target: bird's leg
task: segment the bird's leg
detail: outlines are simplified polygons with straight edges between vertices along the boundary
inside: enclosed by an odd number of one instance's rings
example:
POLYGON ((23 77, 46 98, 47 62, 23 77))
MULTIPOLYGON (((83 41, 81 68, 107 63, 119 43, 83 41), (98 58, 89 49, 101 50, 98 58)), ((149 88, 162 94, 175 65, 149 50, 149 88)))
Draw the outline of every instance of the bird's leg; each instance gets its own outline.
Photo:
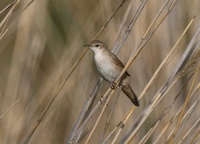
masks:
POLYGON ((117 85, 115 82, 112 82, 111 85, 111 89, 115 89, 117 85))

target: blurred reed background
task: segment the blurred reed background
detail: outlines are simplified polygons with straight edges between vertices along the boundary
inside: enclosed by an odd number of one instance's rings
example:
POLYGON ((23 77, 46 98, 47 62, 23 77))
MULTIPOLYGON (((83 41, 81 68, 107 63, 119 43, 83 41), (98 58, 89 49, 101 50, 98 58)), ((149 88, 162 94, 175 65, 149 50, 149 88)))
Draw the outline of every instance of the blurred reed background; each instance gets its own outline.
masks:
MULTIPOLYGON (((29 1, 21 0, 0 13, 0 24, 1 28, 0 47, 0 144, 22 144, 34 127, 51 98, 55 96, 61 84, 62 84, 69 72, 84 50, 83 45, 90 42, 115 11, 123 0, 101 0, 96 1, 92 0, 41 0, 35 0, 28 6, 29 1), (6 17, 9 13, 8 21, 4 21, 6 17), (3 33, 8 27, 10 29, 3 35, 3 33), (14 6, 12 13, 10 13, 14 6)), ((131 75, 130 82, 135 92, 139 96, 159 66, 178 39, 191 19, 196 15, 195 20, 178 45, 171 59, 163 69, 155 82, 140 101, 140 107, 136 108, 117 139, 116 143, 124 143, 124 140, 139 116, 145 109, 161 87, 168 79, 184 51, 200 25, 200 0, 178 0, 169 14, 144 48, 128 69, 128 71, 131 75)), ((93 55, 91 51, 88 51, 67 81, 32 136, 29 142, 31 144, 55 144, 66 143, 70 136, 80 113, 87 99, 91 93, 99 78, 93 62, 93 55)), ((181 91, 180 95, 167 114, 162 118, 161 122, 149 138, 146 143, 153 143, 172 117, 177 114, 180 107, 184 103, 192 84, 194 75, 189 82, 188 79, 195 70, 185 75, 176 83, 144 122, 135 136, 129 143, 139 143, 140 141, 173 100, 177 94, 181 91), (186 83, 186 87, 182 88, 186 83)), ((166 0, 149 0, 145 6, 118 55, 125 65, 128 60, 131 53, 135 51, 140 42, 142 37, 152 21, 166 0)), ((121 24, 124 16, 128 8, 130 8, 130 13, 121 31, 125 31, 131 19, 142 2, 142 0, 127 0, 109 23, 101 34, 98 39, 104 42, 110 50, 113 48, 121 24)), ((109 124, 105 137, 113 130, 126 114, 133 105, 128 98, 121 93, 109 124)), ((108 106, 89 143, 99 143, 103 130, 104 126, 117 93, 117 91, 108 106)), ((182 130, 173 143, 178 143, 199 118, 199 104, 197 106, 186 121, 182 130)), ((199 124, 181 143, 186 143, 197 134, 194 143, 200 143, 199 130, 199 124)), ((177 124, 179 115, 158 142, 159 143, 164 143, 177 124)), ((100 87, 97 97, 94 106, 110 85, 104 81, 100 87)), ((197 88, 197 93, 190 99, 186 107, 186 112, 199 98, 200 93, 197 88)), ((99 109, 86 126, 85 131, 89 132, 94 123, 99 111, 99 109)), ((0 0, 0 10, 6 8, 14 0, 0 0)), ((194 87, 199 83, 199 73, 198 73, 194 87)), ((85 143, 86 135, 79 143, 85 143)))

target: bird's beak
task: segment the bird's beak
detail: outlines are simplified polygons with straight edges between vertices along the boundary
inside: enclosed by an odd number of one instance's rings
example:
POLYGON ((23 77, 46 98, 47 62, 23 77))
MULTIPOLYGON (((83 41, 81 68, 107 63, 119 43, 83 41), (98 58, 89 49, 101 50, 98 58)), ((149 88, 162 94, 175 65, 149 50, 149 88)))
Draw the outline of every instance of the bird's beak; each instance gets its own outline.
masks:
POLYGON ((92 46, 91 44, 86 44, 82 46, 87 47, 88 47, 88 48, 92 46))

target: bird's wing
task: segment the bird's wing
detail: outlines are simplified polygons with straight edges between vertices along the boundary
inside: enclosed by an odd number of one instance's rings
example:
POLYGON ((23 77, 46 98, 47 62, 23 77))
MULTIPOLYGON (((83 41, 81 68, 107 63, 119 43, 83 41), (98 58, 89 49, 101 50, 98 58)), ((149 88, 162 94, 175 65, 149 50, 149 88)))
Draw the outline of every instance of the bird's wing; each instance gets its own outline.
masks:
MULTIPOLYGON (((122 70, 125 66, 124 65, 119 59, 116 55, 111 52, 110 51, 110 55, 112 58, 113 62, 115 65, 119 65, 121 68, 122 70)), ((129 76, 131 75, 126 71, 125 73, 129 76)))

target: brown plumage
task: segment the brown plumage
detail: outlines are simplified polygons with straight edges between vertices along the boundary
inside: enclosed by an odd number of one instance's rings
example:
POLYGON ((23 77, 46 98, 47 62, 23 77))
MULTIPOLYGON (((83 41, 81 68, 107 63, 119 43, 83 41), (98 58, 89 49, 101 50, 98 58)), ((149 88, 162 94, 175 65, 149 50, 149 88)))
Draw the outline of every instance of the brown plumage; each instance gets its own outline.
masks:
MULTIPOLYGON (((94 55, 94 59, 97 69, 99 73, 102 78, 110 83, 114 82, 114 80, 116 80, 120 74, 124 67, 123 63, 118 59, 118 57, 108 50, 104 43, 98 40, 94 40, 89 44, 83 45, 86 47, 88 47, 93 51, 94 55)), ((122 91, 127 95, 134 105, 139 106, 139 102, 137 97, 129 84, 127 80, 127 77, 130 76, 128 72, 125 72, 121 79, 120 85, 122 86, 122 91)))

